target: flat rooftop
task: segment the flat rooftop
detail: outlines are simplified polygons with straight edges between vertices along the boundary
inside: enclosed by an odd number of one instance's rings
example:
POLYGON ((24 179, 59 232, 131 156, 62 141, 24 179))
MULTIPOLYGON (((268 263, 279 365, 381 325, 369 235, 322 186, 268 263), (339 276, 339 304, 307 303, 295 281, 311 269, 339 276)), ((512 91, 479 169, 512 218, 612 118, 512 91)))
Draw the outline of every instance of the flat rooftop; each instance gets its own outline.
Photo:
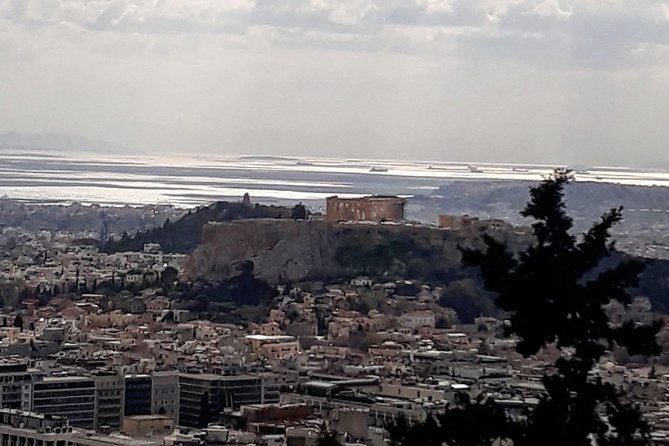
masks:
POLYGON ((76 382, 87 381, 94 382, 90 377, 82 376, 48 376, 39 381, 34 384, 45 383, 57 383, 76 382))

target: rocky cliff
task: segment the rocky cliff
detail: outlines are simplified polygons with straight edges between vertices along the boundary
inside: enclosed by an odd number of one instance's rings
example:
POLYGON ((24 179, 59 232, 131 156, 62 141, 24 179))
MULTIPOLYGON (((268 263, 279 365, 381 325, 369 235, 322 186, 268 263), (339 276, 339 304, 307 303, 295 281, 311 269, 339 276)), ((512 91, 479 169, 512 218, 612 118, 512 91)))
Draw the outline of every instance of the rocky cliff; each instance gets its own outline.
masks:
MULTIPOLYGON (((490 229, 484 224, 474 232, 462 230, 456 231, 418 225, 388 224, 340 224, 321 221, 297 220, 255 219, 221 223, 208 223, 204 226, 202 243, 190 256, 186 271, 190 279, 224 280, 238 273, 237 267, 244 261, 251 260, 255 263, 255 274, 271 283, 293 282, 308 279, 321 279, 354 276, 360 274, 389 278, 441 279, 462 275, 458 246, 469 246, 479 242, 478 233, 490 229)), ((502 231, 498 226, 496 233, 501 237, 515 243, 518 236, 506 226, 502 231)))

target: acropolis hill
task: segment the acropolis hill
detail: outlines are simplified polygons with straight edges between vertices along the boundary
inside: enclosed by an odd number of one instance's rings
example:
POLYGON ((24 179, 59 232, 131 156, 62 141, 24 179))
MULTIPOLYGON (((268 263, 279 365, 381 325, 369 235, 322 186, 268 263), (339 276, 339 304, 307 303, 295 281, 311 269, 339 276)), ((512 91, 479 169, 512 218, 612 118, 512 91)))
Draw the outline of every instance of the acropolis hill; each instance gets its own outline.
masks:
POLYGON ((511 226, 497 221, 472 221, 455 229, 408 223, 387 223, 353 222, 333 223, 320 220, 254 219, 220 223, 209 223, 204 226, 202 244, 192 253, 186 267, 186 273, 192 279, 222 280, 238 274, 236 266, 250 259, 255 263, 256 275, 272 283, 345 276, 362 273, 375 275, 393 270, 398 277, 434 275, 461 268, 458 246, 469 246, 480 241, 478 235, 490 231, 514 247, 522 233, 511 226))

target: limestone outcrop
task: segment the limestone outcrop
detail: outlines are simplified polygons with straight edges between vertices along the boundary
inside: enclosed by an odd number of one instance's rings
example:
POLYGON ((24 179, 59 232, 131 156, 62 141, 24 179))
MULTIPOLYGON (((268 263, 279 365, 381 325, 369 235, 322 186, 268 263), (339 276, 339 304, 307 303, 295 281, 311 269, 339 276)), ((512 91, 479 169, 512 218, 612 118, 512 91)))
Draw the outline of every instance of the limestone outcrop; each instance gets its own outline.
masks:
MULTIPOLYGON (((212 222, 204 225, 202 244, 191 253, 185 272, 190 279, 223 280, 237 274, 240 263, 250 260, 255 263, 255 274, 271 283, 293 282, 308 279, 326 279, 364 274, 392 278, 425 278, 453 274, 457 271, 461 271, 459 246, 469 246, 480 241, 478 237, 468 232, 417 225, 403 224, 362 224, 335 223, 313 220, 255 219, 230 222, 212 222)), ((514 235, 511 231, 497 231, 501 236, 514 235)))

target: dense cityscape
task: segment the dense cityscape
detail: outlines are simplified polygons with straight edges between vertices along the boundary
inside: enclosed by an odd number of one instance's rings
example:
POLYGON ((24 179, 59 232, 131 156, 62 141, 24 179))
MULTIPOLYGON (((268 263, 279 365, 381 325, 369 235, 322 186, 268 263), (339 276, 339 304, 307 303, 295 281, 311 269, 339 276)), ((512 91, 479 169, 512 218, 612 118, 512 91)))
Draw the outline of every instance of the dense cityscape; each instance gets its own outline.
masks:
MULTIPOLYGON (((542 381, 544 366, 559 354, 553 347, 526 358, 516 351, 517 338, 505 335, 503 315, 477 305, 476 284, 470 278, 455 281, 415 280, 416 273, 385 272, 386 280, 373 273, 327 279, 307 273, 266 281, 260 269, 262 256, 252 252, 253 241, 229 228, 251 225, 255 237, 266 238, 261 225, 282 223, 281 230, 306 224, 327 226, 329 231, 371 230, 424 231, 465 240, 487 232, 524 239, 528 230, 498 221, 443 214, 434 226, 404 220, 405 198, 372 196, 358 199, 328 198, 325 214, 313 214, 299 204, 276 217, 205 224, 203 244, 190 254, 165 252, 159 243, 145 242, 139 251, 112 252, 81 234, 5 227, 0 294, 3 306, 0 345, 0 437, 5 444, 66 445, 318 445, 327 433, 341 444, 385 445, 390 441, 388 426, 399 419, 419 422, 440 413, 463 397, 490 399, 509 413, 521 414, 537 405, 545 391, 542 381), (231 266, 216 264, 221 258, 211 257, 205 269, 193 272, 193 257, 207 246, 207 237, 221 238, 224 243, 243 244, 247 259, 238 258, 227 280, 217 273, 205 286, 201 279, 231 266)), ((657 442, 669 441, 666 394, 669 386, 669 356, 662 354, 652 362, 618 348, 608 353, 593 370, 597 377, 621 387, 639 404, 657 442)), ((644 324, 659 318, 647 296, 637 295, 629 307, 610 305, 606 310, 612 320, 644 324)), ((236 206, 260 210, 247 194, 236 206)), ((277 240, 266 251, 290 249, 277 240)), ((669 333, 664 330, 657 337, 661 344, 669 342, 669 333)))
POLYGON ((645 0, 0 0, 0 446, 669 446, 669 125, 669 1, 645 0))

